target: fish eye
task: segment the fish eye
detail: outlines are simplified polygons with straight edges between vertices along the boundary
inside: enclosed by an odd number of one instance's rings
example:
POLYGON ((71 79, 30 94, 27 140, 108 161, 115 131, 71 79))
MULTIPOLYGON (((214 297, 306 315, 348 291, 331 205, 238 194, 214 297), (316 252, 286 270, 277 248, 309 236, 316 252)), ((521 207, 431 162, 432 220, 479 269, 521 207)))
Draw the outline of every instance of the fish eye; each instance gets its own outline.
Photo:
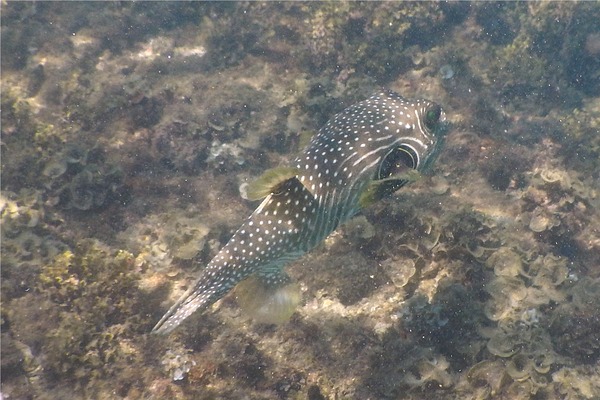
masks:
POLYGON ((438 104, 433 104, 428 107, 425 112, 424 123, 428 130, 433 131, 436 127, 439 121, 441 114, 441 108, 438 104))

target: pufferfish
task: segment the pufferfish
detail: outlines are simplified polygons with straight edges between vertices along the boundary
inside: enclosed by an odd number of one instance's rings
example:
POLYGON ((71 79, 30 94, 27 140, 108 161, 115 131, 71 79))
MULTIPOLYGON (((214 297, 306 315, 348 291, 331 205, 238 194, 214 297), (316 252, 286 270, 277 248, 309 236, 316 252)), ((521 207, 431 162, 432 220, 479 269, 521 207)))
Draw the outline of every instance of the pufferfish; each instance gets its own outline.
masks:
POLYGON ((432 164, 441 148, 447 126, 445 114, 439 104, 426 100, 408 100, 389 90, 382 90, 368 98, 343 110, 326 123, 312 139, 304 151, 294 162, 292 167, 283 167, 269 170, 248 189, 248 198, 257 200, 264 198, 258 207, 203 270, 199 278, 166 313, 153 329, 155 333, 164 334, 172 331, 194 312, 205 309, 223 297, 235 287, 240 305, 252 311, 257 319, 266 322, 280 322, 290 317, 300 300, 299 288, 291 282, 283 267, 315 247, 339 226, 357 214, 361 209, 395 191, 414 179, 432 164))

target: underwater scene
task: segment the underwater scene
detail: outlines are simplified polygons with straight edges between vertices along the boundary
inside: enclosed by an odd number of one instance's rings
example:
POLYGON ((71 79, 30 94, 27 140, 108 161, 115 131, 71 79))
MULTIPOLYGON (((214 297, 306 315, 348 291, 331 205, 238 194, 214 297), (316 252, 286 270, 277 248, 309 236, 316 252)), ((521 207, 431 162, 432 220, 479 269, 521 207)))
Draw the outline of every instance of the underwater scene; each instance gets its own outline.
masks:
POLYGON ((600 399, 600 3, 584 2, 1 2, 1 399, 577 399, 600 399))

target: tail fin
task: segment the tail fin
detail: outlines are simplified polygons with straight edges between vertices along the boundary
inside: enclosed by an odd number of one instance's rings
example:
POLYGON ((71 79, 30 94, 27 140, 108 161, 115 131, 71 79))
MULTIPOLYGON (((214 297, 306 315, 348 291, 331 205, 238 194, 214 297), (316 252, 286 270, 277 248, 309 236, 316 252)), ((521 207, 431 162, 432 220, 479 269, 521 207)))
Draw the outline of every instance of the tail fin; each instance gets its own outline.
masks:
POLYGON ((168 334, 177 327, 187 318, 193 313, 198 310, 203 310, 207 308, 220 298, 215 289, 201 284, 200 281, 194 285, 183 295, 177 301, 163 316, 159 322, 152 328, 152 333, 161 335, 168 334))

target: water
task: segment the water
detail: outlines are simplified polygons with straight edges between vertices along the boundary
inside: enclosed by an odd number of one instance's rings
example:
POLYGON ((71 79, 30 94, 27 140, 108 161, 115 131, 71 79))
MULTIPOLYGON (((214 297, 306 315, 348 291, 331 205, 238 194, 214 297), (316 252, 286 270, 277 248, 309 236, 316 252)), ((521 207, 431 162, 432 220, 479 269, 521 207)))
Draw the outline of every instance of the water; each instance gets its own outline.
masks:
POLYGON ((2 392, 2 398, 327 398, 384 399, 457 398, 582 399, 599 397, 600 291, 600 163, 600 59, 597 24, 600 7, 592 2, 498 3, 234 3, 102 3, 10 2, 2 5, 2 392), (193 317, 167 338, 147 335, 154 324, 257 205, 241 197, 239 187, 269 169, 293 160, 316 130, 340 109, 367 97, 382 85, 411 98, 425 97, 442 105, 453 126, 432 173, 364 211, 360 219, 343 226, 314 251, 288 267, 287 271, 301 286, 303 301, 289 322, 278 326, 257 324, 242 313, 231 295, 210 311, 193 317))

